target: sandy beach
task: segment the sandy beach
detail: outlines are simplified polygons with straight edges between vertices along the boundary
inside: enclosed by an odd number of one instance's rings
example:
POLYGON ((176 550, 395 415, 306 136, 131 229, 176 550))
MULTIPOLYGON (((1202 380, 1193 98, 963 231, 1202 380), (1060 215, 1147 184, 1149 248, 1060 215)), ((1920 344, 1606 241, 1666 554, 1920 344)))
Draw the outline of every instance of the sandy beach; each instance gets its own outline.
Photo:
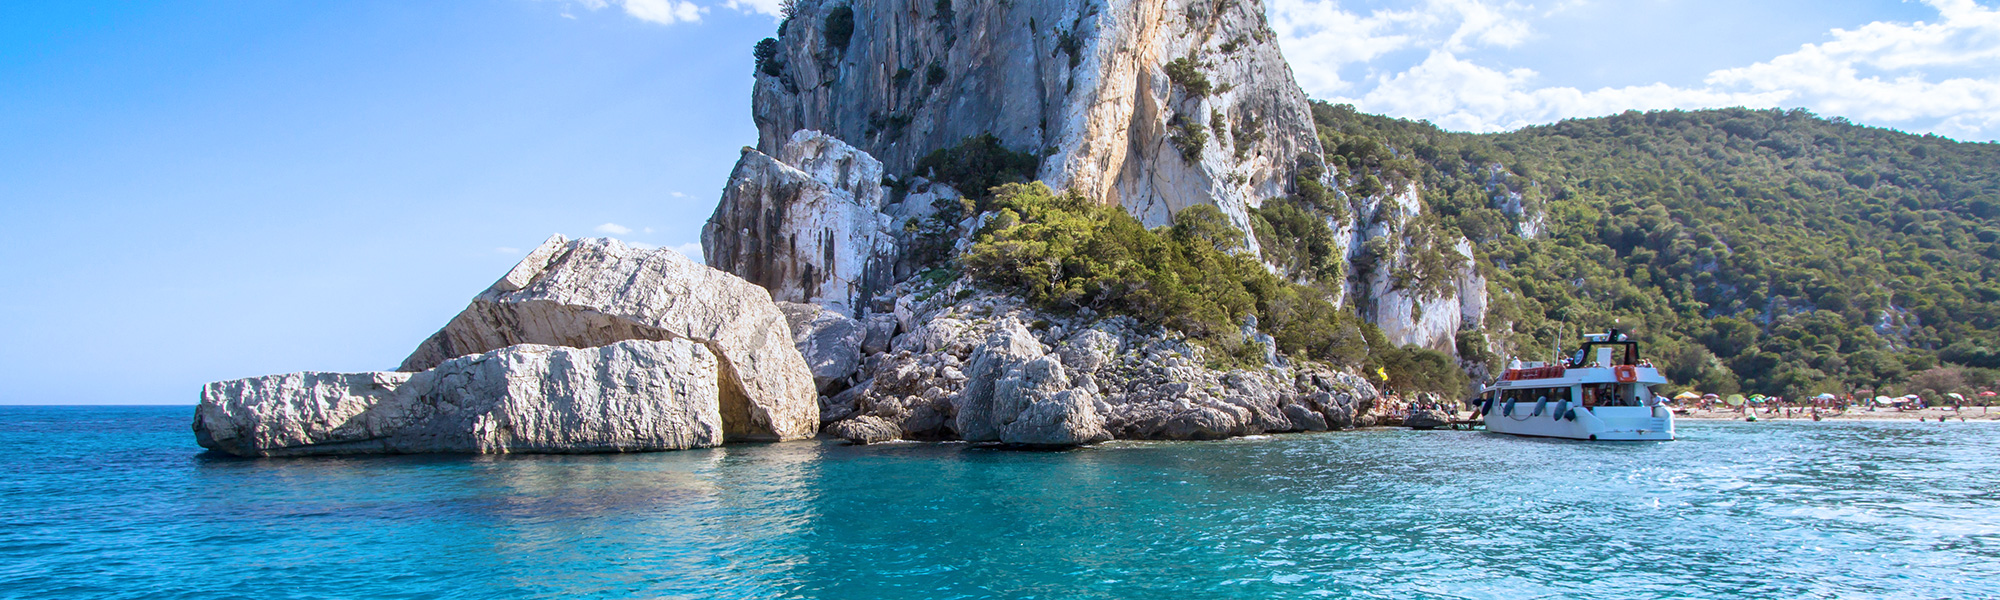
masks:
MULTIPOLYGON (((1901 411, 1884 408, 1871 411, 1864 408, 1852 409, 1842 412, 1821 412, 1822 421, 1897 420, 1914 420, 1937 421, 1942 417, 1950 422, 2000 421, 2000 407, 1977 407, 1967 406, 1962 413, 1947 407, 1933 407, 1920 410, 1901 411)), ((1678 419, 1741 420, 1745 418, 1745 413, 1733 409, 1704 411, 1697 409, 1686 409, 1686 413, 1677 409, 1675 415, 1678 419)), ((1760 409, 1755 412, 1758 420, 1812 420, 1811 410, 1794 409, 1771 412, 1760 409)))

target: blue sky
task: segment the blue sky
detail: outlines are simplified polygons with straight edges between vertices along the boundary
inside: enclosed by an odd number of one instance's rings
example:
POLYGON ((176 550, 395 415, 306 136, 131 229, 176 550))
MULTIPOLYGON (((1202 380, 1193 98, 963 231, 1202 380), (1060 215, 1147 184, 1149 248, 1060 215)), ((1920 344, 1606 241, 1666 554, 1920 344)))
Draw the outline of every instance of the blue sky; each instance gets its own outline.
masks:
MULTIPOLYGON (((750 46, 775 30, 770 0, 557 0, 134 2, 67 1, 0 5, 0 221, 10 238, 0 258, 0 404, 192 403, 206 381, 300 370, 352 371, 389 368, 548 234, 605 235, 690 251, 741 147, 756 140, 749 116, 750 46)), ((1557 2, 1268 0, 1281 43, 1309 94, 1463 130, 1486 131, 1634 108, 1746 105, 1800 106, 1865 123, 1987 141, 2000 136, 2000 21, 1991 4, 1954 1, 1773 0, 1752 5, 1706 0, 1561 1, 1557 2)))

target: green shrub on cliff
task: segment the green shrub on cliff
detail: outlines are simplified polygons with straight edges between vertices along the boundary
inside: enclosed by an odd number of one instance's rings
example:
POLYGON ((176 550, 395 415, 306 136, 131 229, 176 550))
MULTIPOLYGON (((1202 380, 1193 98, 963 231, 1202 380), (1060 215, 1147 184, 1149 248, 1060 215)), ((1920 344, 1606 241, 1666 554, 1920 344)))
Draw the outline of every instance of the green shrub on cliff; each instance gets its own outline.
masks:
POLYGON ((1035 178, 1039 167, 1039 157, 1032 152, 1015 152, 1003 147, 997 137, 987 133, 965 138, 957 146, 936 150, 918 161, 915 167, 915 174, 950 184, 963 194, 979 202, 975 210, 983 211, 989 209, 985 200, 991 197, 991 189, 1002 184, 1025 182, 1035 178))
POLYGON ((1210 82, 1199 69, 1199 63, 1189 58, 1183 57, 1174 60, 1165 65, 1164 70, 1170 80, 1177 85, 1190 97, 1200 98, 1209 94, 1211 86, 1210 82))
POLYGON ((849 44, 855 28, 855 18, 853 8, 847 5, 839 5, 830 10, 824 19, 823 28, 825 42, 831 47, 845 50, 849 44))
POLYGON ((1255 258, 1239 252, 1244 238, 1214 206, 1198 205, 1179 212, 1170 226, 1149 230, 1119 207, 1097 205, 1074 193, 1057 194, 1039 182, 1005 184, 994 190, 989 221, 976 235, 976 243, 963 258, 965 271, 981 282, 1018 293, 1043 308, 1058 310, 1088 308, 1178 330, 1226 351, 1244 345, 1240 330, 1247 317, 1258 317, 1260 328, 1276 338, 1281 353, 1357 367, 1368 361, 1368 325, 1328 302, 1323 291, 1286 282, 1270 274, 1255 258))

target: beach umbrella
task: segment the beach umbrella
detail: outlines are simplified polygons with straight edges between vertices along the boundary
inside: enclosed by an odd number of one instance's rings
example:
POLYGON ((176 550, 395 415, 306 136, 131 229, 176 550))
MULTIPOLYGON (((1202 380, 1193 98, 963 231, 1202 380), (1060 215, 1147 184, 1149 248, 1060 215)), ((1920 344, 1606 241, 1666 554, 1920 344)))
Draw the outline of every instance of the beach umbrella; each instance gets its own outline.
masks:
POLYGON ((1874 400, 1877 404, 1886 405, 1892 404, 1895 400, 1885 396, 1876 396, 1874 400))
POLYGON ((1702 395, 1702 399, 1709 400, 1714 400, 1721 399, 1719 395, 1711 393, 1702 395))
POLYGON ((1742 406, 1745 402, 1745 398, 1740 394, 1733 394, 1727 397, 1726 402, 1732 406, 1742 406))
POLYGON ((1695 392, 1691 391, 1686 391, 1674 396, 1674 399, 1679 400, 1688 400, 1699 399, 1703 396, 1695 392))
POLYGON ((1836 395, 1829 393, 1823 393, 1815 397, 1815 399, 1822 400, 1832 400, 1836 399, 1836 395))
POLYGON ((1993 397, 2000 394, 1993 391, 1984 391, 1979 393, 1979 396, 1986 397, 1993 397))
POLYGON ((1957 393, 1948 393, 1947 396, 1956 400, 1962 401, 1966 399, 1961 395, 1962 394, 1957 393))

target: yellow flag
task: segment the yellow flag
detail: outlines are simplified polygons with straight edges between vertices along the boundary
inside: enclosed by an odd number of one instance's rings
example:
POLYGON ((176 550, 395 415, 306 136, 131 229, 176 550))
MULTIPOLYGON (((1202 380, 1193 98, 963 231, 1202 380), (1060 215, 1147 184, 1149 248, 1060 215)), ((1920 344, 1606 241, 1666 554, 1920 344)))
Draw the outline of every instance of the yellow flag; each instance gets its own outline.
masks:
POLYGON ((1378 367, 1377 371, 1379 379, 1386 381, 1387 377, 1386 372, 1383 367, 1378 367))

